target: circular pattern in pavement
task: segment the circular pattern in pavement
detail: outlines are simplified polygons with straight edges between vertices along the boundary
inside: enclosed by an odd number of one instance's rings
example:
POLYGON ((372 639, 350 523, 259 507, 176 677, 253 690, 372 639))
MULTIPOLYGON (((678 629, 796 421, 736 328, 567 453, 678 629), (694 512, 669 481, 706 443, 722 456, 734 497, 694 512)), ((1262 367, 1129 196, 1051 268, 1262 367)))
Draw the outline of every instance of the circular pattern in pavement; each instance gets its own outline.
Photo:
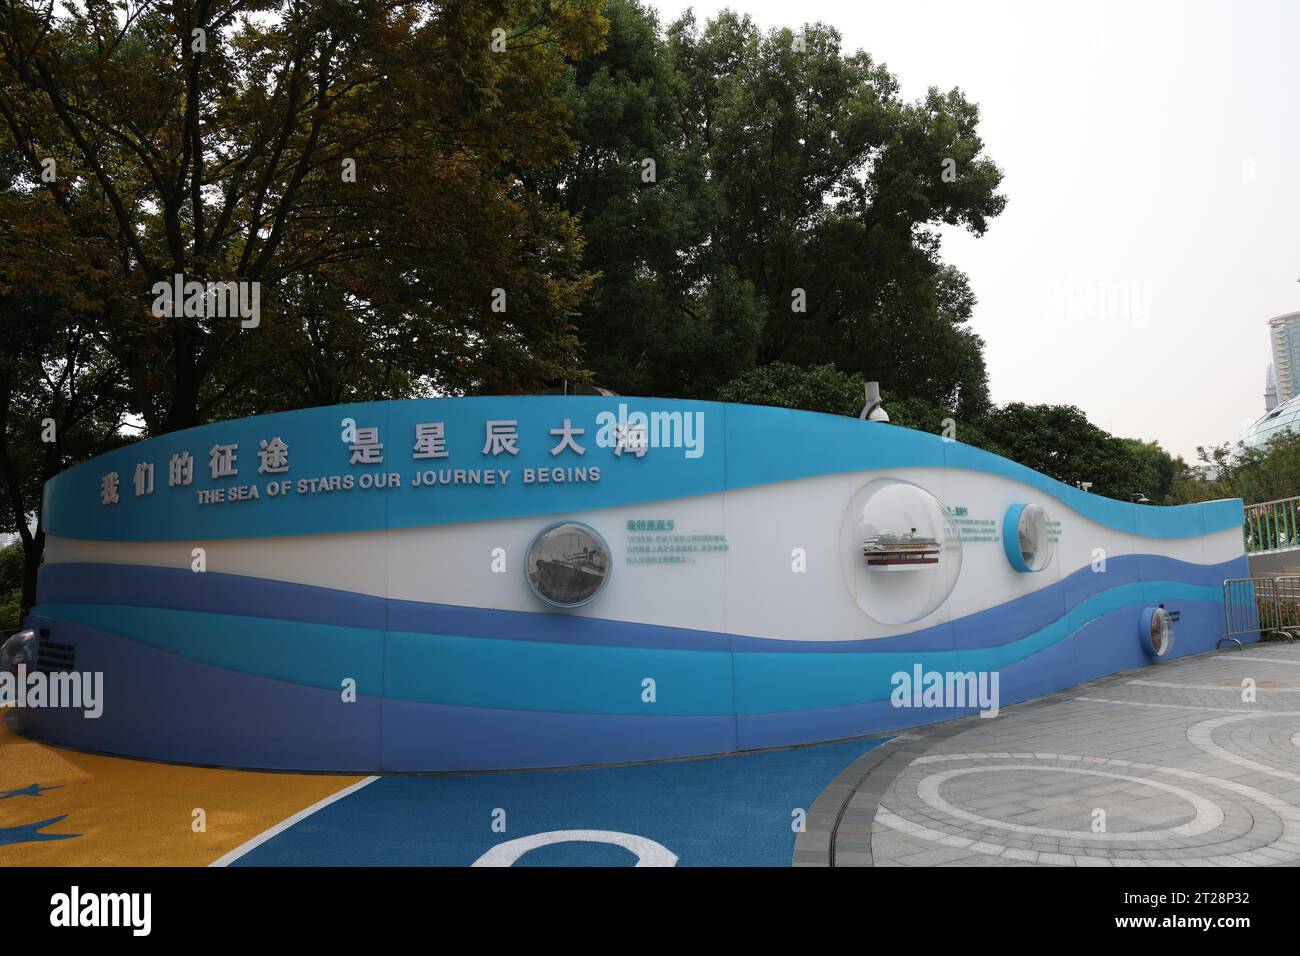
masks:
POLYGON ((1293 753, 1290 745, 1297 745, 1300 734, 1289 735, 1295 716, 1284 714, 1260 712, 1236 714, 1204 720, 1187 729, 1187 740, 1201 750, 1222 760, 1272 777, 1300 783, 1300 755, 1293 753))
POLYGON ((1217 828, 1224 823, 1224 814, 1218 804, 1188 790, 1152 779, 1074 766, 1061 766, 1017 764, 964 767, 932 774, 922 779, 917 786, 918 796, 929 806, 952 817, 980 825, 1022 834, 1051 837, 1100 841, 1145 839, 1156 839, 1168 836, 1194 836, 1217 828), (1121 780, 1172 794, 1194 807, 1192 820, 1172 827, 1111 832, 1086 829, 1063 829, 1017 823, 974 814, 950 803, 941 796, 940 787, 949 780, 975 773, 999 773, 1024 770, 1038 772, 1049 771, 1121 780))
POLYGON ((875 824, 929 843, 1011 861, 1064 865, 1263 865, 1300 858, 1300 809, 1257 788, 1200 772, 1120 759, 1046 753, 962 753, 919 756, 902 772, 876 813, 875 824), (1088 778, 1095 807, 1086 815, 1080 814, 1080 777, 1088 778), (1009 788, 1006 774, 1016 774, 1021 783, 1009 788), (935 767, 962 761, 955 770, 935 767))

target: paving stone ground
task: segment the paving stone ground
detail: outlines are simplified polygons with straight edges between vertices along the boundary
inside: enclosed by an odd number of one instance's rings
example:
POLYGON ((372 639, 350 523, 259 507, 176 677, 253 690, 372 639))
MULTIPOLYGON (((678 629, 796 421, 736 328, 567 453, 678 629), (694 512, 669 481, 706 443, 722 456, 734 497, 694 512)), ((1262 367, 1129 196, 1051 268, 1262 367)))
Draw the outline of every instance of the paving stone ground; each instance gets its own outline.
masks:
POLYGON ((1300 644, 1269 644, 1191 657, 1113 676, 1003 710, 995 719, 973 717, 907 733, 871 751, 842 771, 810 807, 807 832, 797 839, 793 863, 800 866, 1300 866, 1300 644))

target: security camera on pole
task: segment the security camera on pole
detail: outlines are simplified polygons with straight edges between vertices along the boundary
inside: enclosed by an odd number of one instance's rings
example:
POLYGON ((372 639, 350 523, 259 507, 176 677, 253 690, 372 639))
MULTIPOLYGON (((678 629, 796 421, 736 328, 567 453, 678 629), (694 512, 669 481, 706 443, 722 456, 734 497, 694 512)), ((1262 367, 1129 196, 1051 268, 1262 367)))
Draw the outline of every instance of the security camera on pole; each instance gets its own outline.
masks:
POLYGON ((889 422, 889 416, 881 404, 879 382, 865 382, 865 405, 859 416, 860 419, 878 422, 889 422))

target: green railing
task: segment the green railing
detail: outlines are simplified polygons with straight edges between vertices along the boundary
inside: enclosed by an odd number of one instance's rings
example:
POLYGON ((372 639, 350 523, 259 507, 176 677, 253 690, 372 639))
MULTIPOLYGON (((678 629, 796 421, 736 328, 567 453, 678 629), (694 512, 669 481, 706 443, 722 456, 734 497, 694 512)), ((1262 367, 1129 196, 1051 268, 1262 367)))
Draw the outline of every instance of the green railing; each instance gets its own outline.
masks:
POLYGON ((1259 553, 1300 548, 1300 496, 1246 505, 1243 527, 1244 544, 1247 553, 1259 553))

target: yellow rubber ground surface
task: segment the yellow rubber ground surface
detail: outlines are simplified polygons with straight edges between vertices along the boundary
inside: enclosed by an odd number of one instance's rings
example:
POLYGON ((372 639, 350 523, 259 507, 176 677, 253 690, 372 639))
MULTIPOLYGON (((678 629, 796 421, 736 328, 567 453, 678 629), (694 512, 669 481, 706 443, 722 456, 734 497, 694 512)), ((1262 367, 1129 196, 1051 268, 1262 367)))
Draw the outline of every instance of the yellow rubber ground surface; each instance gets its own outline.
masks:
POLYGON ((4 719, 5 709, 0 709, 0 866, 206 865, 290 816, 364 778, 353 776, 285 774, 186 767, 80 753, 35 742, 15 734, 4 719), (195 809, 205 810, 207 832, 194 832, 195 809), (57 817, 65 818, 36 829, 33 825, 57 817), (69 839, 47 839, 66 834, 78 834, 69 839))

